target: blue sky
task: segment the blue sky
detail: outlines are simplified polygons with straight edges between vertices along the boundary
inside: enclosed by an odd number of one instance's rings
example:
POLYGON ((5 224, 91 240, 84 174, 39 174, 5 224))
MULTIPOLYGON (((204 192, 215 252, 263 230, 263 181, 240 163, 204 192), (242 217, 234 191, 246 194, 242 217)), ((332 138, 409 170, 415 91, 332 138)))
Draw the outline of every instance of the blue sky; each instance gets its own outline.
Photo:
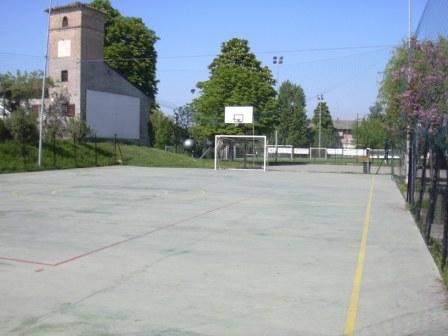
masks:
MULTIPOLYGON (((317 103, 316 95, 323 93, 329 105, 333 118, 348 119, 366 115, 376 96, 381 74, 395 46, 399 45, 407 36, 408 0, 273 0, 269 1, 259 0, 112 0, 112 5, 125 16, 139 16, 160 38, 156 46, 159 55, 157 76, 160 81, 158 100, 165 112, 170 113, 172 108, 189 102, 192 98, 191 90, 197 82, 208 78, 207 67, 220 49, 221 43, 233 37, 248 38, 252 50, 263 63, 271 68, 275 77, 280 81, 289 80, 302 86, 307 97, 307 109, 309 116, 317 103), (284 64, 277 68, 271 63, 274 55, 284 55, 284 64)), ((48 0, 17 0, 2 2, 2 19, 0 23, 0 72, 42 69, 46 35, 46 18, 44 10, 48 5, 48 0)), ((415 30, 426 0, 413 0, 413 26, 415 30)), ((73 2, 64 0, 53 0, 54 6, 73 2)))

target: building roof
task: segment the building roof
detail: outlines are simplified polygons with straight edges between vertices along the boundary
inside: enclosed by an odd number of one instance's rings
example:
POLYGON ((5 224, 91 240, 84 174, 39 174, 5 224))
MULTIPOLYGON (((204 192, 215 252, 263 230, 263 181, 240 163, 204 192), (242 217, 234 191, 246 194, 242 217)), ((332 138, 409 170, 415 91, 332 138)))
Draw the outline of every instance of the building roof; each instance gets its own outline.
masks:
POLYGON ((337 119, 333 121, 334 128, 340 130, 350 130, 354 129, 356 124, 356 120, 341 120, 337 119))
MULTIPOLYGON (((54 6, 51 10, 52 13, 57 13, 75 10, 87 9, 105 15, 107 14, 103 11, 92 7, 90 5, 79 2, 74 2, 66 5, 55 7, 54 6)), ((48 13, 48 9, 44 11, 48 13)))

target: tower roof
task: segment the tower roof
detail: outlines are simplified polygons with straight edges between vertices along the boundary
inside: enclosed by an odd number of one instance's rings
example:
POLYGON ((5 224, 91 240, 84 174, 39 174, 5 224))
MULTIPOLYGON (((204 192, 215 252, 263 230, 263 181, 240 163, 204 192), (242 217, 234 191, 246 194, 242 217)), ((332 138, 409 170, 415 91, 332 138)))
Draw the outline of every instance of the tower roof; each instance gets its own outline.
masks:
MULTIPOLYGON (((51 10, 52 13, 58 13, 71 11, 76 10, 80 10, 85 9, 93 11, 103 15, 107 15, 104 11, 91 7, 90 5, 79 2, 75 2, 66 5, 55 7, 54 6, 51 10)), ((45 12, 48 12, 48 9, 46 9, 45 12)))

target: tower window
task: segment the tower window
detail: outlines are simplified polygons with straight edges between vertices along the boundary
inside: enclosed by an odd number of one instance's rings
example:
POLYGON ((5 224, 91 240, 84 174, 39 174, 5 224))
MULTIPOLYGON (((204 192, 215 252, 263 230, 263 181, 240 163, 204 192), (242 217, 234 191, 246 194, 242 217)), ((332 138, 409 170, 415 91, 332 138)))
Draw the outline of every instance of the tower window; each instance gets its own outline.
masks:
POLYGON ((61 70, 61 82, 67 82, 68 80, 68 72, 67 70, 63 70, 62 72, 61 70))
POLYGON ((67 27, 68 25, 68 19, 65 15, 62 20, 62 27, 67 27))

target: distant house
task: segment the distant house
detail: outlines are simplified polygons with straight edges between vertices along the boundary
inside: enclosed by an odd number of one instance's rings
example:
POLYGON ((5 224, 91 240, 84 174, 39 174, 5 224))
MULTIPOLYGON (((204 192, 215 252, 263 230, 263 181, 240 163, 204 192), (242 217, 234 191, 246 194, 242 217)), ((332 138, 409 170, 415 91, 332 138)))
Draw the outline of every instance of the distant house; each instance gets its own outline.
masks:
POLYGON ((0 104, 0 119, 4 119, 10 115, 10 111, 9 111, 5 108, 3 103, 1 101, 0 104))
MULTIPOLYGON (((98 138, 119 138, 144 143, 148 142, 147 124, 150 101, 148 97, 126 79, 108 66, 104 61, 104 26, 106 18, 105 13, 82 3, 77 2, 68 5, 52 8, 50 19, 48 72, 56 86, 50 89, 50 94, 56 91, 68 93, 68 100, 64 107, 66 117, 78 117, 86 122, 94 131, 98 138)), ((33 102, 32 111, 37 115, 40 108, 38 100, 33 102)))
POLYGON ((353 131, 356 126, 356 120, 341 120, 337 119, 333 121, 334 128, 337 135, 337 140, 338 146, 347 149, 355 148, 355 142, 353 136, 353 131))

